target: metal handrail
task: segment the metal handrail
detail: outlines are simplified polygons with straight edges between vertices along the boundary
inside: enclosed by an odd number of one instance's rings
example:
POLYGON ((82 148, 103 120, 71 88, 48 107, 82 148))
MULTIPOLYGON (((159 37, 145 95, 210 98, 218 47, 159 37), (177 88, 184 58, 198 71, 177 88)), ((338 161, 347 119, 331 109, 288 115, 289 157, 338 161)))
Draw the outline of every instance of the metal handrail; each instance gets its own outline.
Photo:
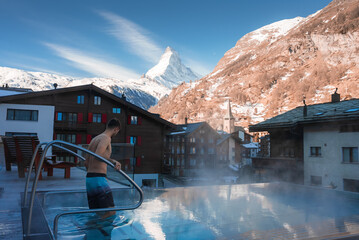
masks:
MULTIPOLYGON (((26 180, 24 193, 23 206, 24 207, 26 206, 28 191, 28 186, 30 179, 30 178, 32 171, 32 167, 33 167, 36 156, 41 146, 48 144, 45 142, 43 143, 38 144, 36 148, 32 157, 32 159, 30 163, 29 172, 27 176, 27 180, 26 180)), ((72 154, 85 161, 85 158, 78 154, 66 148, 59 145, 54 144, 53 146, 64 150, 72 154)))
MULTIPOLYGON (((37 147, 34 155, 39 151, 40 146, 46 144, 41 157, 32 188, 31 197, 29 207, 29 211, 28 222, 26 231, 26 235, 30 235, 31 222, 32 218, 32 214, 37 184, 42 167, 46 154, 48 150, 51 146, 60 147, 58 144, 66 145, 87 153, 88 154, 93 156, 109 165, 114 168, 115 167, 113 163, 89 150, 67 142, 59 140, 55 140, 48 143, 40 143, 37 147)), ((66 212, 56 215, 54 222, 54 233, 50 232, 53 238, 57 238, 58 221, 61 216, 71 214, 85 213, 98 212, 110 211, 129 210, 138 208, 142 204, 143 200, 143 193, 141 188, 125 173, 121 170, 117 171, 130 182, 136 189, 140 193, 140 198, 137 204, 131 207, 123 208, 113 208, 97 209, 78 211, 66 212)), ((66 148, 62 148, 65 150, 75 155, 79 155, 70 150, 66 148)), ((31 164, 32 168, 35 157, 35 156, 33 156, 31 164)), ((28 183, 27 180, 25 192, 27 196, 27 191, 28 183)), ((28 177, 29 181, 31 171, 29 169, 28 177)), ((84 160, 84 158, 80 155, 80 159, 84 160)), ((24 206, 26 203, 24 201, 24 206)), ((26 197, 23 199, 26 200, 26 197)))

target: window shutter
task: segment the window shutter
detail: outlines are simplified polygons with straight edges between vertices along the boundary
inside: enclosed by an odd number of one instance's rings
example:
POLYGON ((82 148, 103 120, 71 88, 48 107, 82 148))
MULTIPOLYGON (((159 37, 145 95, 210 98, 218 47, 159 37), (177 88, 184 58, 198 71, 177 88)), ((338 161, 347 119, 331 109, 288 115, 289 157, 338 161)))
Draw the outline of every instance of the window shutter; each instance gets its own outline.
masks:
POLYGON ((142 144, 142 140, 141 136, 138 136, 137 139, 137 145, 141 146, 142 144))
POLYGON ((77 134, 76 137, 76 144, 81 144, 82 140, 82 135, 81 134, 77 134))
POLYGON ((83 113, 78 113, 78 114, 77 118, 79 119, 77 119, 78 123, 82 123, 83 121, 83 113))
POLYGON ((128 125, 132 124, 131 123, 131 115, 128 115, 128 125))
POLYGON ((102 114, 102 123, 105 123, 106 125, 107 121, 107 114, 102 114))
POLYGON ((138 116, 138 119, 137 124, 140 125, 142 124, 142 118, 138 116))
POLYGON ((59 120, 58 119, 58 112, 56 110, 55 115, 55 121, 59 120))
POLYGON ((91 123, 93 119, 93 114, 89 112, 88 115, 88 122, 91 123))
POLYGON ((136 159, 136 166, 139 167, 141 166, 141 159, 142 158, 138 157, 136 159))
POLYGON ((127 136, 126 139, 126 143, 130 143, 130 136, 127 136))
POLYGON ((86 144, 90 144, 91 140, 92 140, 92 136, 89 134, 87 134, 86 139, 86 144))

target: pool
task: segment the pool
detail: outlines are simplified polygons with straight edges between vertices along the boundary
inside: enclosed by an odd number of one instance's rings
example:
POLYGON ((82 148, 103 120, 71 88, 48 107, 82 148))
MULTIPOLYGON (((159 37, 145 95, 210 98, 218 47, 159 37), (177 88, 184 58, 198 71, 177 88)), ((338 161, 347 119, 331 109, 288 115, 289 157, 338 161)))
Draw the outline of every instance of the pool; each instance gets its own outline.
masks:
MULTIPOLYGON (((338 239, 359 234, 359 194, 285 183, 269 183, 263 184, 224 185, 176 188, 166 189, 150 189, 144 190, 145 199, 142 205, 136 210, 117 212, 115 218, 100 220, 96 214, 92 213, 73 215, 67 215, 60 218, 59 223, 58 239, 202 239, 338 239)), ((56 214, 70 210, 87 209, 86 192, 43 192, 37 194, 47 222, 52 230, 53 221, 56 214)), ((132 203, 138 198, 136 190, 128 189, 113 189, 116 206, 124 206, 132 203)))

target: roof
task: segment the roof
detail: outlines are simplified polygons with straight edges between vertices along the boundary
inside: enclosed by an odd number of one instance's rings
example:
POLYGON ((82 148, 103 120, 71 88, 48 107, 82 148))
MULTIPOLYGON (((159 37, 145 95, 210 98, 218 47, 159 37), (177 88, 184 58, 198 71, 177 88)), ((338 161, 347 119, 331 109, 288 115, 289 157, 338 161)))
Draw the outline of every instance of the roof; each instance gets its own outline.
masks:
POLYGON ((332 102, 320 104, 310 105, 307 106, 307 116, 303 115, 304 106, 298 107, 289 111, 269 119, 265 121, 249 127, 249 132, 260 131, 266 131, 271 129, 291 127, 295 127, 299 125, 309 124, 314 123, 331 122, 342 121, 359 120, 359 99, 353 99, 344 101, 336 102, 332 102))
POLYGON ((31 89, 21 88, 5 87, 0 87, 0 97, 5 96, 12 95, 21 94, 29 92, 33 92, 32 91, 31 89))
POLYGON ((255 149, 259 148, 258 144, 251 142, 252 143, 243 144, 241 145, 245 148, 250 149, 255 149))
POLYGON ((183 124, 177 125, 176 131, 169 134, 170 135, 186 135, 190 134, 196 130, 201 126, 207 122, 197 122, 199 123, 195 123, 183 124))
POLYGON ((0 102, 11 102, 12 100, 16 100, 44 96, 56 94, 65 93, 76 91, 87 90, 92 90, 97 92, 115 101, 119 102, 124 105, 127 106, 133 110, 163 124, 172 128, 175 128, 176 125, 161 118, 157 114, 153 114, 127 101, 122 98, 117 96, 102 89, 92 84, 84 85, 72 87, 65 88, 61 88, 50 90, 31 92, 20 94, 0 97, 0 102))
POLYGON ((221 144, 231 137, 233 136, 230 134, 221 134, 220 136, 222 137, 217 141, 217 145, 220 145, 221 144))

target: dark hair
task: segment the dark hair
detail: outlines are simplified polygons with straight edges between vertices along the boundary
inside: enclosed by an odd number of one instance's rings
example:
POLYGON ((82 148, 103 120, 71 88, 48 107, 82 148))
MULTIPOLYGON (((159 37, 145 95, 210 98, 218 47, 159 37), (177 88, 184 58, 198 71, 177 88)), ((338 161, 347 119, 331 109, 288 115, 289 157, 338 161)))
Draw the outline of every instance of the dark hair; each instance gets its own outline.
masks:
POLYGON ((121 129, 121 124, 119 119, 115 118, 114 118, 110 120, 109 120, 107 124, 107 128, 110 129, 112 129, 118 127, 121 129))

